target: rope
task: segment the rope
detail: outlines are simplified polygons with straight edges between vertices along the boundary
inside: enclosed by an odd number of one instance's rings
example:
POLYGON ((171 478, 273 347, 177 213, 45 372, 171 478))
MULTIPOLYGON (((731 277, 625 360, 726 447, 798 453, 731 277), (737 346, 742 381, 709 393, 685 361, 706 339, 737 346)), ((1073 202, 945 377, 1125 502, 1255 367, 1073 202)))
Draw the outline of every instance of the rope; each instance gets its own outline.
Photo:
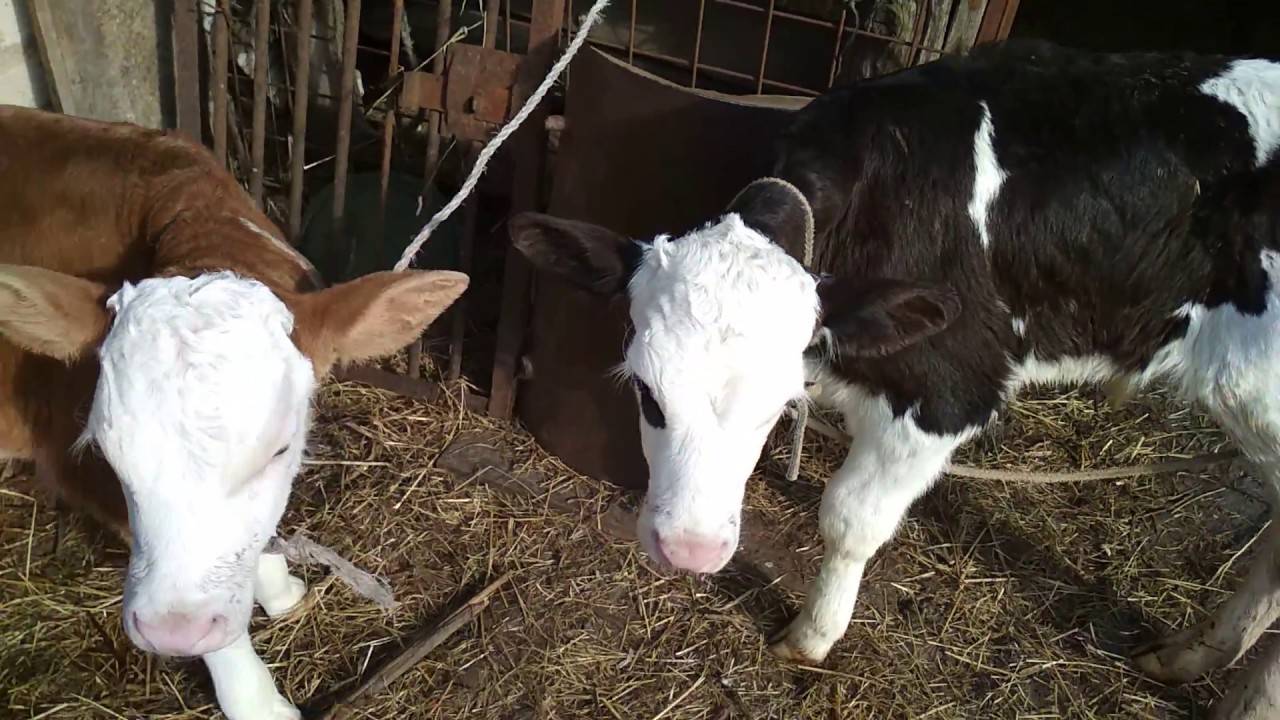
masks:
MULTIPOLYGON (((945 472, 956 477, 1003 482, 1015 482, 1045 484, 1095 481, 1127 478, 1143 475, 1150 475, 1197 470, 1229 462, 1243 457, 1237 449, 1196 455, 1188 458, 1102 469, 1058 472, 1045 472, 991 469, 958 464, 951 464, 945 472)), ((819 419, 810 419, 807 427, 824 436, 848 444, 853 438, 843 431, 819 419)))
POLYGON ((394 267, 397 272, 405 270, 434 230, 456 211, 473 191, 491 158, 499 148, 519 127, 528 117, 551 88, 586 40, 590 31, 598 21, 609 0, 596 0, 582 21, 579 29, 561 57, 552 67, 548 74, 512 120, 499 131, 481 151, 469 175, 456 195, 433 216, 406 249, 394 267))

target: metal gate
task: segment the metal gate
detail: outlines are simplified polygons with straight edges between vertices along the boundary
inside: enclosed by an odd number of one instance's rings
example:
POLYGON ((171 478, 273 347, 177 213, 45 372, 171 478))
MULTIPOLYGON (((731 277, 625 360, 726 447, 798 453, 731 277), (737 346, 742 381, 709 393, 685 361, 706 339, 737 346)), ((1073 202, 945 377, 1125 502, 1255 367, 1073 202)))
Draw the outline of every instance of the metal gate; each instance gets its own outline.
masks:
MULTIPOLYGON (((387 269, 403 238, 405 187, 416 187, 420 226, 470 166, 486 139, 515 112, 542 78, 589 0, 178 0, 174 20, 176 93, 179 129, 205 141, 295 244, 329 256, 337 272, 387 269)), ((1007 37, 1019 0, 615 0, 589 42, 607 53, 679 84, 737 94, 817 95, 835 83, 889 72, 1007 37)), ((484 333, 490 344, 467 334, 474 301, 460 300, 448 313, 440 378, 449 383, 463 375, 464 363, 491 345, 491 354, 472 377, 487 375, 488 387, 466 393, 466 404, 504 419, 512 416, 530 303, 530 272, 523 258, 505 246, 482 245, 478 250, 501 255, 492 278, 475 276, 480 202, 472 197, 456 217, 447 251, 435 261, 495 284, 496 321, 484 333)), ((507 214, 542 206, 548 155, 555 146, 562 95, 549 96, 502 151, 479 193, 496 198, 507 214)), ((344 371, 345 377, 426 399, 438 398, 442 385, 422 377, 423 341, 409 346, 406 363, 394 370, 365 366, 344 371)))

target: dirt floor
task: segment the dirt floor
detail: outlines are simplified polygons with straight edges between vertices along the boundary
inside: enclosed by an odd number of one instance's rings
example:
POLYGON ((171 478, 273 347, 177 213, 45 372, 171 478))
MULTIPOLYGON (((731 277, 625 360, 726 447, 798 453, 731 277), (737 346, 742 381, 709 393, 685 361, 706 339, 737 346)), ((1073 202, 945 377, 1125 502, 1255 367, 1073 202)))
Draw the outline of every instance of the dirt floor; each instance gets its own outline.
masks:
MULTIPOLYGON (((450 401, 429 406, 352 384, 332 384, 321 392, 310 457, 281 530, 300 530, 393 582, 400 608, 381 612, 316 567, 301 569, 312 588, 308 610, 272 623, 257 615, 253 639, 288 696, 314 712, 503 571, 516 575, 480 618, 351 716, 358 718, 913 718, 1202 718, 1230 675, 1220 672, 1193 686, 1170 688, 1147 682, 1125 659, 1136 644, 1198 617, 1234 586, 1268 510, 1242 468, 1224 466, 1196 475, 1060 485, 1027 485, 947 479, 916 506, 898 536, 872 563, 851 629, 822 667, 784 666, 765 652, 762 637, 785 623, 820 557, 815 511, 823 482, 842 457, 834 442, 812 439, 800 483, 784 482, 785 449, 773 450, 750 487, 743 548, 727 572, 701 580, 657 570, 636 551, 628 520, 638 498, 575 475, 539 450, 526 433, 497 427, 450 401)), ((132 648, 119 627, 124 552, 79 520, 67 520, 56 548, 55 513, 21 469, 0 487, 0 716, 18 718, 214 717, 211 687, 200 663, 153 660, 132 648)), ((1056 469, 1104 467, 1219 449, 1224 439, 1203 417, 1158 396, 1110 411, 1091 393, 1044 392, 1015 403, 999 431, 976 440, 959 461, 990 467, 1056 469)))

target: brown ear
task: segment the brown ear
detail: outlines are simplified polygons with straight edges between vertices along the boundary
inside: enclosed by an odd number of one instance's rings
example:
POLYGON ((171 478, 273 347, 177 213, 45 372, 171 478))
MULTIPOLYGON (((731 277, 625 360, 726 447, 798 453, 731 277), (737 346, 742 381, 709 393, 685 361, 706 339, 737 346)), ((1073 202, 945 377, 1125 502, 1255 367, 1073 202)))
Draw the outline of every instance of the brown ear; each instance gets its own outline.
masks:
POLYGON ((110 292, 104 285, 70 275, 32 266, 0 265, 0 335, 27 351, 67 362, 74 360, 97 346, 105 335, 110 323, 110 315, 105 305, 110 292))
POLYGON ((300 349, 311 358, 317 376, 323 376, 336 364, 347 364, 386 356, 403 348, 414 340, 465 291, 470 280, 466 274, 450 271, 377 272, 317 292, 290 297, 288 301, 295 315, 294 338, 300 349))

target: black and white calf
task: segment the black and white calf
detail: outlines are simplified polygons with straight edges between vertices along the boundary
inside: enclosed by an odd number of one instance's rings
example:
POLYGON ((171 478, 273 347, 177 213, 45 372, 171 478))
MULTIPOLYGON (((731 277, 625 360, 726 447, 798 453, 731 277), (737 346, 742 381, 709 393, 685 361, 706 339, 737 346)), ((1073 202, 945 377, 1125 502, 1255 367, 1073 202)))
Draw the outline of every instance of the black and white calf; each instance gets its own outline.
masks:
MULTIPOLYGON (((624 359, 642 407, 641 435, 652 478, 638 533, 647 552, 679 569, 711 573, 723 567, 735 550, 744 486, 770 429, 788 401, 804 395, 806 379, 818 383, 822 401, 842 410, 854 439, 845 463, 827 487, 819 515, 826 555, 805 607, 772 649, 786 658, 821 661, 847 629, 865 563, 890 538, 909 507, 941 475, 953 450, 979 432, 1017 388, 1035 382, 1103 382, 1132 389, 1164 380, 1205 405, 1252 460, 1280 502, 1280 87, 1280 64, 1263 60, 1171 55, 1100 55, 1031 43, 991 48, 831 91, 800 111, 779 145, 775 177, 748 185, 722 217, 681 237, 635 241, 595 226, 536 214, 519 215, 510 223, 514 243, 536 264, 600 293, 628 293, 635 332, 624 359), (811 269, 800 264, 807 226, 814 227, 811 269)), ((1273 545, 1213 619, 1140 655, 1141 667, 1159 678, 1187 680, 1239 657, 1280 613, 1280 545, 1273 545)), ((1280 696, 1280 659, 1265 668, 1280 696)))

